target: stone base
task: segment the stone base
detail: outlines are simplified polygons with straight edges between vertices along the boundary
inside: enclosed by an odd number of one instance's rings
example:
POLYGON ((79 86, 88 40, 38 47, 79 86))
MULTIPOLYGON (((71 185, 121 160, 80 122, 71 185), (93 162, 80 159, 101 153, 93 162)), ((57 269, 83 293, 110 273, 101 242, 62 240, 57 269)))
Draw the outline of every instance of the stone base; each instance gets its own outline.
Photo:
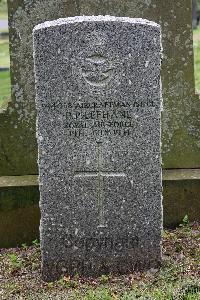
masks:
POLYGON ((39 225, 40 215, 38 203, 39 201, 39 192, 37 180, 37 176, 7 176, 3 177, 0 177, 0 247, 5 248, 19 246, 23 243, 30 244, 34 240, 39 237, 39 225))
MULTIPOLYGON (((34 239, 39 238, 39 221, 40 217, 39 208, 39 192, 37 180, 38 175, 29 175, 25 176, 10 176, 0 177, 0 248, 19 246, 23 243, 30 244, 34 239)), ((175 170, 165 170, 163 171, 164 223, 164 227, 173 227, 181 223, 185 215, 188 215, 190 221, 200 221, 200 169, 179 169, 175 170)))
POLYGON ((181 223, 185 215, 188 215, 190 221, 200 221, 200 169, 179 169, 175 170, 164 170, 163 175, 163 195, 164 217, 164 227, 173 227, 181 223))

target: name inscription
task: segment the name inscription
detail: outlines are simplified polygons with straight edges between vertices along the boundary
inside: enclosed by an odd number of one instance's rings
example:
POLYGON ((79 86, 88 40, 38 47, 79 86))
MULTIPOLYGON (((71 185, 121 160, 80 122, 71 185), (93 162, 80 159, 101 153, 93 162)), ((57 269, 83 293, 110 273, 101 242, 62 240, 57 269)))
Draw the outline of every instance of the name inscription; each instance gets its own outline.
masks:
POLYGON ((111 136, 128 137, 132 135, 134 129, 137 125, 137 121, 135 116, 138 110, 152 108, 156 107, 153 101, 137 101, 133 100, 132 102, 128 101, 104 101, 82 102, 81 101, 75 102, 65 102, 67 103, 55 102, 46 104, 46 103, 42 105, 44 108, 52 110, 52 108, 55 112, 62 113, 64 120, 64 129, 67 135, 68 136, 73 138, 90 137, 107 137, 111 136))

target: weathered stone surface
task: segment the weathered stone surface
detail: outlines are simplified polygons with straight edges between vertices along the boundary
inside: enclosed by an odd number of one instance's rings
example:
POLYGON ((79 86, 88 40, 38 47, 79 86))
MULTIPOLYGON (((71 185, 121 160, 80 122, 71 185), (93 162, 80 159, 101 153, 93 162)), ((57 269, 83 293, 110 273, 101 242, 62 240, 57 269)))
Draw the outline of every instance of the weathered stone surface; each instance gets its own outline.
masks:
POLYGON ((46 281, 58 278, 61 273, 95 275, 112 272, 124 273, 132 270, 158 266, 161 259, 161 251, 160 247, 162 220, 161 190, 160 131, 161 97, 160 76, 160 64, 161 50, 160 27, 155 23, 139 19, 107 17, 79 17, 62 19, 38 25, 34 30, 34 49, 38 116, 37 123, 37 134, 39 149, 39 160, 41 203, 41 242, 43 266, 43 276, 46 281))
POLYGON ((149 19, 160 24, 162 28, 164 55, 162 66, 162 73, 164 108, 162 120, 162 155, 164 168, 195 168, 200 167, 200 126, 198 117, 200 110, 199 96, 195 96, 194 85, 194 78, 192 32, 191 15, 192 17, 191 2, 187 0, 177 1, 171 0, 167 1, 153 0, 70 0, 8 0, 9 10, 9 15, 11 62, 12 100, 9 104, 9 108, 0 115, 0 175, 37 174, 37 147, 35 139, 35 97, 33 71, 32 48, 32 30, 34 26, 46 20, 52 20, 63 17, 79 15, 111 15, 149 19))

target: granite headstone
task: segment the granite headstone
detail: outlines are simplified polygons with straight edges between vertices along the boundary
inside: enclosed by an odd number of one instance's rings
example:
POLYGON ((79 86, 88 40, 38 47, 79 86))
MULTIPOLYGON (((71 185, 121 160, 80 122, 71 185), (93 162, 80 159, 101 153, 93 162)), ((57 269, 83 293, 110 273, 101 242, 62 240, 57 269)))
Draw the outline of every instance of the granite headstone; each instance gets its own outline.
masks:
POLYGON ((58 278, 63 274, 79 274, 95 276, 106 273, 124 273, 158 266, 161 260, 162 200, 160 147, 161 143, 161 112, 162 104, 160 76, 161 60, 161 37, 160 26, 147 20, 104 16, 66 18, 40 24, 34 28, 34 49, 37 113, 37 136, 39 148, 39 155, 41 226, 42 271, 44 280, 50 281, 58 278))

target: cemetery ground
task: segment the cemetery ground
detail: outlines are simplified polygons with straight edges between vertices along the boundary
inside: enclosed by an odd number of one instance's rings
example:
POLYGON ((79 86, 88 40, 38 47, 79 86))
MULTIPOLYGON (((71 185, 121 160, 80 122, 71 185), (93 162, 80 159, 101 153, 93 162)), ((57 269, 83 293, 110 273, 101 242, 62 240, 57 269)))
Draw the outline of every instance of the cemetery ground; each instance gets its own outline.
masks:
MULTIPOLYGON (((53 283, 44 283, 41 279, 41 271, 40 267, 41 261, 39 244, 37 240, 33 241, 33 246, 22 245, 18 248, 10 249, 0 249, 0 299, 66 299, 73 300, 77 299, 84 300, 119 300, 150 299, 154 300, 158 299, 167 300, 196 300, 200 299, 200 249, 199 245, 200 235, 200 225, 196 223, 188 224, 188 219, 185 217, 180 227, 173 230, 165 230, 163 233, 163 262, 160 269, 153 269, 147 272, 138 272, 122 276, 103 275, 97 279, 88 279, 77 276, 70 278, 67 274, 57 282, 53 283)), ((10 98, 10 80, 9 71, 0 72, 0 107, 5 106, 10 98)), ((196 89, 200 91, 200 28, 194 31, 194 44, 195 66, 196 89)), ((9 67, 8 38, 0 38, 0 67, 9 67)), ((0 5, 0 19, 5 19, 5 12, 2 12, 0 5)))
POLYGON ((98 279, 90 278, 88 279, 79 277, 78 274, 72 279, 67 275, 54 283, 45 283, 41 280, 40 265, 40 248, 36 239, 31 247, 24 244, 19 248, 11 249, 2 249, 0 253, 0 299, 36 299, 44 299, 95 300, 132 300, 136 299, 161 300, 200 300, 200 224, 196 223, 188 224, 188 219, 186 215, 181 225, 176 229, 163 231, 163 262, 160 269, 153 269, 147 272, 137 272, 122 276, 103 275, 98 279))

